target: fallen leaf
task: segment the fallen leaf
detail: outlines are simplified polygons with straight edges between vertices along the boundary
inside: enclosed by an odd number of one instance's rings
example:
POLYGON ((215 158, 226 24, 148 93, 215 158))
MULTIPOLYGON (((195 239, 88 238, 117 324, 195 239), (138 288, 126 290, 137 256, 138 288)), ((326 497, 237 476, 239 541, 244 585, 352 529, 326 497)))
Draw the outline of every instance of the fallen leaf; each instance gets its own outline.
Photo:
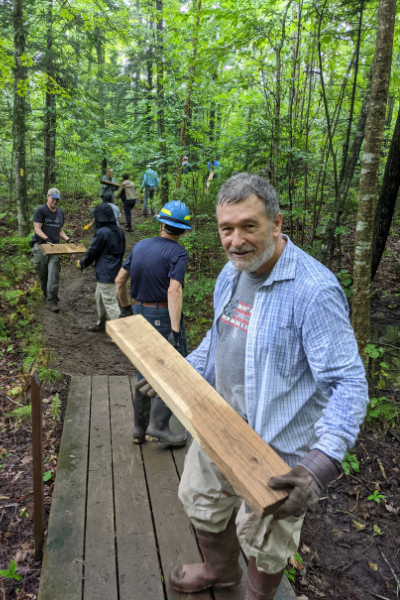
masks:
POLYGON ((357 531, 361 531, 365 529, 366 527, 366 525, 355 520, 352 520, 353 525, 354 525, 357 530, 357 531))
POLYGON ((371 570, 376 571, 378 570, 378 565, 373 563, 369 562, 369 568, 370 566, 371 570))
POLYGON ((301 548, 301 552, 304 553, 311 553, 311 548, 309 547, 305 544, 303 544, 301 548))
POLYGON ((68 455, 72 458, 76 458, 76 456, 74 455, 68 455))
POLYGON ((67 423, 72 423, 72 420, 67 420, 67 423))
POLYGON ((296 568, 299 571, 303 569, 304 567, 303 563, 299 561, 294 557, 296 556, 291 556, 289 561, 292 566, 296 568))
POLYGON ((24 471, 19 471, 12 481, 13 482, 17 481, 21 476, 23 472, 24 471))
POLYGON ((390 504, 386 504, 385 507, 387 511, 396 515, 399 514, 400 511, 400 507, 394 508, 396 507, 392 507, 394 506, 390 504))
POLYGON ((6 499, 10 499, 9 498, 8 496, 2 496, 4 495, 0 496, 0 500, 6 499))

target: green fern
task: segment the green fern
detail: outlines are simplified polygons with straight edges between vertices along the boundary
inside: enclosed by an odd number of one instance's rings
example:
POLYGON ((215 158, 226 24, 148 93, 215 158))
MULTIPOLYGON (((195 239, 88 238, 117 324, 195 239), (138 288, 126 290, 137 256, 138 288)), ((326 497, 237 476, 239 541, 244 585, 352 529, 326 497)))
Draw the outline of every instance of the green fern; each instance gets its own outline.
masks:
POLYGON ((379 398, 370 398, 370 401, 367 407, 367 413, 365 421, 372 426, 376 425, 386 427, 394 427, 400 422, 400 408, 398 404, 389 400, 385 397, 381 397, 379 398))
POLYGON ((22 406, 10 412, 5 414, 5 417, 15 418, 18 424, 28 419, 30 419, 32 413, 32 409, 31 404, 29 404, 25 406, 22 406))
POLYGON ((60 417, 61 401, 59 398, 59 394, 57 392, 49 405, 48 411, 53 421, 59 421, 60 417))

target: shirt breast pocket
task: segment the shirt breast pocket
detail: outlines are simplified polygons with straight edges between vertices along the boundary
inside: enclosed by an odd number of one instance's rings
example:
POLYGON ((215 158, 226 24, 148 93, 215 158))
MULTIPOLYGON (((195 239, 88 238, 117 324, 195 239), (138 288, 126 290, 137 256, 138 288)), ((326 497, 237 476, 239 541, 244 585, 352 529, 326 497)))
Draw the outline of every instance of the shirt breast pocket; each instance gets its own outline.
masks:
POLYGON ((301 344, 293 329, 281 326, 277 329, 275 341, 275 354, 276 368, 281 376, 291 382, 295 380, 297 375, 303 372, 304 368, 304 364, 305 354, 301 344))

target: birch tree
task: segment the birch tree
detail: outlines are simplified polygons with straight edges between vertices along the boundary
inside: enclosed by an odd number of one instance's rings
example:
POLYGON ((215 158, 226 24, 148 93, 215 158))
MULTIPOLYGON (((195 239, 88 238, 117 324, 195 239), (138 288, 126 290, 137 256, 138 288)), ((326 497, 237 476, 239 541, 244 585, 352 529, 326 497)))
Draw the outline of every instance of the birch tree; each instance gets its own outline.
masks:
POLYGON ((372 249, 379 166, 391 69, 396 6, 396 0, 380 0, 379 4, 376 43, 372 71, 371 94, 367 112, 367 116, 364 151, 362 157, 355 243, 354 272, 354 292, 352 306, 352 323, 360 351, 364 349, 370 338, 370 294, 372 249))

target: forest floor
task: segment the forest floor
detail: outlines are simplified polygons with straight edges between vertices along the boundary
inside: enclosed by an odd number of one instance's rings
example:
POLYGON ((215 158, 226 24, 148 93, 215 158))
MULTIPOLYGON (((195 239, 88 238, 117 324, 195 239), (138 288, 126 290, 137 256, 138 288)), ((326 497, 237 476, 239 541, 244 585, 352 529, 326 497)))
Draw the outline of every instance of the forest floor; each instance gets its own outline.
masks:
MULTIPOLYGON (((303 600, 372 600, 376 598, 395 600, 400 573, 399 563, 400 549, 400 430, 376 425, 373 429, 363 430, 352 453, 359 460, 359 472, 352 470, 349 475, 343 474, 328 487, 316 511, 307 513, 303 527, 299 552, 303 562, 293 559, 293 568, 287 567, 297 594, 303 600), (375 494, 376 500, 367 499, 375 494)), ((34 321, 41 324, 41 335, 50 349, 51 367, 62 373, 62 378, 43 386, 44 410, 44 448, 45 470, 50 475, 45 487, 46 520, 49 514, 70 376, 80 374, 131 375, 135 370, 105 333, 90 333, 87 328, 96 321, 94 294, 96 282, 93 268, 81 273, 76 269, 72 258, 66 258, 63 263, 60 291, 60 314, 53 314, 47 309, 37 293, 33 300, 34 321), (54 414, 54 397, 60 400, 59 411, 54 414)), ((42 564, 33 558, 32 505, 31 432, 29 420, 17 421, 4 415, 14 407, 10 397, 11 392, 22 379, 22 341, 11 333, 7 348, 0 357, 0 389, 2 426, 0 444, 0 569, 9 569, 11 561, 15 561, 21 579, 3 578, 0 584, 0 600, 36 598, 42 564)), ((397 264, 400 258, 398 237, 389 242, 390 252, 380 268, 375 286, 382 288, 373 296, 373 330, 378 345, 388 341, 398 348, 400 317, 395 290, 398 285, 397 264)), ((194 280, 187 298, 187 319, 190 346, 197 344, 203 331, 208 328, 212 314, 211 295, 203 281, 203 293, 196 283, 205 269, 214 278, 219 271, 222 255, 206 246, 194 252, 195 259, 189 271, 189 278, 194 280)), ((371 380, 371 395, 386 396, 400 402, 399 381, 396 374, 387 379, 385 392, 379 388, 381 375, 371 380)), ((345 243, 342 268, 351 271, 351 231, 345 243)), ((146 227, 127 235, 127 253, 146 232, 146 227)), ((82 227, 87 213, 83 210, 73 218, 73 227, 82 227)), ((134 211, 134 223, 143 222, 140 208, 134 211)), ((29 400, 29 389, 24 388, 25 401, 29 400)), ((84 240, 89 245, 92 235, 85 235, 84 240)), ((33 273, 25 285, 33 285, 33 273)), ((375 361, 369 367, 375 373, 375 361)))

